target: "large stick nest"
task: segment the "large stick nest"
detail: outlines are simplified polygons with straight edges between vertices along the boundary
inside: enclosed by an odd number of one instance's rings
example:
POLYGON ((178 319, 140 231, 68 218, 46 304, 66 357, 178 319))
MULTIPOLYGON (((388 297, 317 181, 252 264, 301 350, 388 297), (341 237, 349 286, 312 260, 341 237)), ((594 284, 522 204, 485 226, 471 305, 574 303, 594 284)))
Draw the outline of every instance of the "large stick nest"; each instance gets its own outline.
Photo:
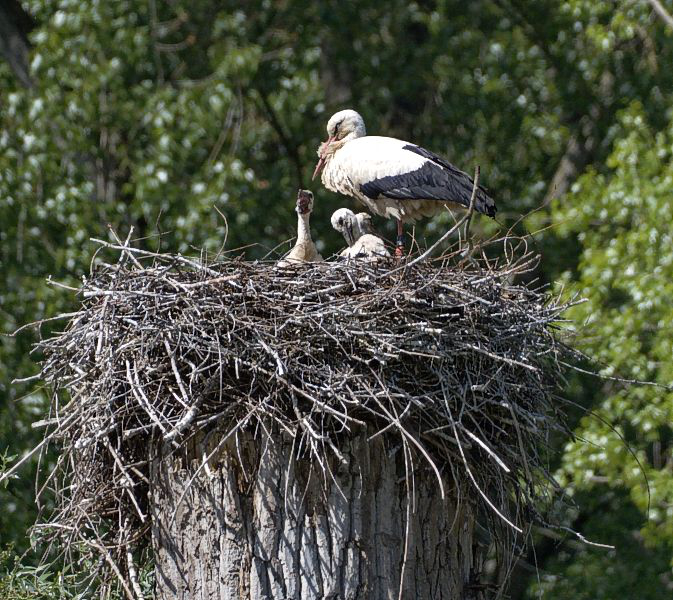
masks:
POLYGON ((151 444, 161 440, 177 447, 196 432, 222 425, 233 435, 238 431, 275 431, 295 436, 298 454, 328 470, 330 457, 338 459, 341 438, 364 426, 406 446, 418 467, 430 467, 444 489, 440 476, 468 494, 504 530, 512 532, 530 523, 536 503, 553 485, 544 466, 548 437, 562 426, 557 394, 567 349, 555 332, 566 304, 522 282, 537 260, 527 252, 503 252, 511 241, 499 245, 501 260, 462 260, 457 253, 408 267, 395 263, 318 263, 280 271, 271 264, 229 260, 207 266, 178 256, 153 254, 119 246, 117 264, 100 264, 80 289, 82 305, 62 333, 40 344, 45 356, 41 375, 55 390, 50 422, 59 452, 58 468, 51 481, 57 492, 57 508, 49 528, 71 545, 102 555, 120 579, 126 579, 124 543, 148 536, 148 463, 151 444))

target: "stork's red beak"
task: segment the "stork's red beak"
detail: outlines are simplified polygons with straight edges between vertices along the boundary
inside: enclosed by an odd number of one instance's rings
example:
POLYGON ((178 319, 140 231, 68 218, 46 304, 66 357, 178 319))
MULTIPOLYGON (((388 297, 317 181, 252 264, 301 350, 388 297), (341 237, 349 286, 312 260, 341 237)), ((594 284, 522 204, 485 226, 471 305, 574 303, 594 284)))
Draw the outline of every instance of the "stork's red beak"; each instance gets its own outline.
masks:
POLYGON ((316 175, 321 171, 324 166, 325 161, 324 157, 321 156, 316 166, 312 176, 312 180, 315 179, 316 175))
POLYGON ((319 160, 316 166, 312 176, 312 180, 315 179, 316 175, 322 170, 325 164, 326 149, 334 140, 334 136, 329 136, 327 141, 321 144, 318 151, 319 156, 319 160))

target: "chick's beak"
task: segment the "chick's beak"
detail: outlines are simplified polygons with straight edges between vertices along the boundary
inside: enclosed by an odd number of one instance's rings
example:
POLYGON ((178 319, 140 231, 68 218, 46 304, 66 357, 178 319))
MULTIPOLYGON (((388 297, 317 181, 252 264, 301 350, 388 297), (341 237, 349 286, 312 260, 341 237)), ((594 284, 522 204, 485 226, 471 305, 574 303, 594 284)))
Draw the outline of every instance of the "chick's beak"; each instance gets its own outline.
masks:
POLYGON ((349 247, 353 246, 355 242, 353 230, 353 224, 351 220, 348 220, 345 225, 345 231, 349 247))

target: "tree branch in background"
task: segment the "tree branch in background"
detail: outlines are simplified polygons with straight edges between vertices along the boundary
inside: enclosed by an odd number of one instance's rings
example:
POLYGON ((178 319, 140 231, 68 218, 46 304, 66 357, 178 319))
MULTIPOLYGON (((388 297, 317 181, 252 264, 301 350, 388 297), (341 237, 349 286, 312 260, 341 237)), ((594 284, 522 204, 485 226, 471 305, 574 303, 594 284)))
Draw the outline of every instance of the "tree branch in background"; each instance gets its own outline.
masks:
POLYGON ((658 15, 669 27, 673 28, 673 17, 664 7, 659 0, 647 0, 654 10, 658 15))
POLYGON ((594 97, 594 102, 588 107, 587 114, 578 120, 572 127, 573 132, 567 144, 565 152, 560 161, 548 188, 543 203, 543 207, 567 193, 572 185, 584 170, 596 157, 600 136, 599 131, 606 126, 604 122, 613 120, 615 108, 613 99, 614 82, 615 78, 610 70, 606 69, 602 74, 598 83, 598 90, 594 97))
POLYGON ((263 92, 257 89, 255 91, 262 109, 265 113, 271 126, 274 130, 280 139, 281 143, 285 149, 290 160, 295 168, 297 180, 296 184, 298 188, 304 188, 303 177, 302 163, 297 149, 297 145, 291 140, 289 135, 285 131, 267 97, 263 92))
POLYGON ((577 134, 573 134, 568 141, 565 152, 561 159, 552 179, 549 185, 543 201, 543 206, 547 205, 567 192, 572 184, 577 178, 582 170, 586 165, 588 161, 588 150, 583 140, 578 140, 577 134))
POLYGON ((608 65, 595 84, 587 81, 574 63, 561 53, 553 51, 552 44, 556 38, 557 30, 562 30, 565 25, 561 22, 554 23, 552 16, 547 19, 543 18, 544 5, 536 7, 537 12, 531 11, 531 6, 520 0, 494 0, 495 5, 518 24, 531 44, 539 48, 553 72, 553 77, 557 82, 561 95, 562 106, 561 123, 569 128, 570 136, 564 153, 559 162, 543 200, 543 207, 567 193, 574 182, 589 164, 595 160, 603 127, 612 120, 614 113, 614 74, 608 65), (584 102, 578 102, 577 98, 578 94, 584 98, 584 102), (578 107, 583 105, 587 108, 578 113, 578 107), (540 27, 540 23, 546 23, 545 27, 540 27))
POLYGON ((164 81, 164 72, 158 46, 158 18, 156 4, 155 0, 150 0, 149 4, 150 10, 150 27, 152 40, 153 58, 154 56, 155 68, 157 69, 158 83, 163 85, 164 81))
POLYGON ((21 6, 17 0, 4 0, 0 5, 0 52, 7 61, 21 84, 25 87, 32 87, 32 81, 29 74, 28 57, 30 46, 27 35, 36 25, 33 19, 21 6))

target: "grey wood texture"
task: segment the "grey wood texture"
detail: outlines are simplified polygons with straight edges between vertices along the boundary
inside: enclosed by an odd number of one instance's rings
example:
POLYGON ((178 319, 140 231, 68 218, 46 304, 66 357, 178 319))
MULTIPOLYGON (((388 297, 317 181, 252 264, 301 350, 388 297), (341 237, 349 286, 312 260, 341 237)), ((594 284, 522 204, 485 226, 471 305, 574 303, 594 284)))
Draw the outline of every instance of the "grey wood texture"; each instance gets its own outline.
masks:
POLYGON ((480 566, 474 561, 473 517, 466 501, 456 513, 455 497, 442 501, 435 474, 420 465, 414 475, 412 505, 407 507, 407 481, 402 450, 387 448, 382 435, 369 442, 364 432, 342 442, 343 461, 323 462, 331 474, 325 482, 319 467, 308 460, 294 460, 294 449, 290 439, 254 439, 247 433, 227 442, 194 478, 195 469, 214 446, 213 440, 193 444, 180 455, 171 455, 167 447, 158 448, 151 472, 151 506, 156 572, 156 595, 158 599, 258 600, 303 599, 384 600, 401 599, 451 600, 481 597, 466 586, 480 566))

